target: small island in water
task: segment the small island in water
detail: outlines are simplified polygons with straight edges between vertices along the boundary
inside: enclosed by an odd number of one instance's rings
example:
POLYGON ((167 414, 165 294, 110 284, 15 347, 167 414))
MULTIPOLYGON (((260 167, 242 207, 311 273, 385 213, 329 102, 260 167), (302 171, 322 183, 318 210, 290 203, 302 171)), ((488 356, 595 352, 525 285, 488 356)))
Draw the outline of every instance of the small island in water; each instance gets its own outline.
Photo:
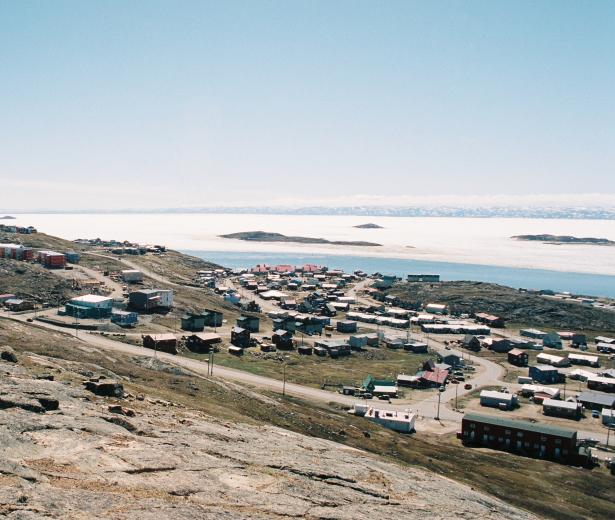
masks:
POLYGON ((264 242, 288 242, 310 244, 322 244, 339 245, 352 246, 375 247, 381 246, 381 244, 363 241, 330 241, 322 238, 287 236, 279 233, 275 233, 259 231, 252 231, 248 232, 241 232, 223 235, 219 237, 230 239, 235 239, 247 241, 264 242))
POLYGON ((514 239, 525 241, 535 241, 552 244, 574 244, 597 245, 615 246, 615 242, 604 238, 583 237, 565 236, 561 236, 546 234, 541 234, 537 235, 521 235, 510 237, 514 239))
POLYGON ((8 215, 6 215, 1 217, 0 216, 0 220, 15 220, 16 218, 16 217, 8 215))
POLYGON ((354 228, 365 229, 383 229, 383 227, 377 224, 371 223, 367 223, 365 224, 364 224, 353 226, 354 228))

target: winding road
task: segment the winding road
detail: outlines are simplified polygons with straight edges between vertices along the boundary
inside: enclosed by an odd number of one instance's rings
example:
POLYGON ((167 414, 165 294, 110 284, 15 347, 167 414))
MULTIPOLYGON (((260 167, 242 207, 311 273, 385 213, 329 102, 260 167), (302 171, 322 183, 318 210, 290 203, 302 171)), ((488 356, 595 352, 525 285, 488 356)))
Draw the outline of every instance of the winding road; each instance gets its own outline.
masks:
MULTIPOLYGON (((430 392, 428 397, 411 405, 421 419, 416 424, 417 431, 426 431, 443 434, 457 431, 464 414, 449 407, 448 403, 473 391, 479 387, 504 384, 501 380, 505 372, 503 367, 489 360, 452 349, 448 349, 441 343, 421 333, 412 333, 413 338, 419 338, 428 344, 431 349, 441 354, 457 354, 479 367, 467 381, 473 385, 468 391, 461 385, 449 384, 443 392, 430 392), (437 421, 423 421, 437 418, 437 421)), ((208 377, 209 367, 207 362, 150 350, 110 339, 99 334, 80 331, 78 339, 94 347, 133 356, 144 356, 157 357, 164 361, 187 369, 203 377, 208 377)), ((282 393, 284 383, 280 380, 226 367, 215 365, 213 371, 214 377, 251 385, 264 389, 282 393)), ((305 386, 286 381, 284 390, 287 394, 308 400, 324 403, 334 403, 349 407, 358 402, 356 398, 338 393, 305 386)), ((169 285, 181 287, 180 285, 128 261, 121 259, 123 264, 140 270, 148 277, 169 285)), ((0 318, 9 319, 25 323, 35 317, 35 313, 15 314, 0 310, 0 318)), ((378 408, 401 411, 410 408, 409 404, 396 404, 377 401, 378 408)), ((43 322, 37 322, 35 326, 68 334, 66 328, 43 322)), ((593 437, 604 443, 606 439, 606 434, 579 431, 580 437, 593 437)), ((400 330, 381 325, 380 330, 396 335, 400 334, 400 330)), ((355 297, 361 288, 358 283, 351 292, 355 297)), ((90 254, 109 258, 108 255, 90 253, 90 254)), ((360 298, 369 304, 365 298, 360 298)))

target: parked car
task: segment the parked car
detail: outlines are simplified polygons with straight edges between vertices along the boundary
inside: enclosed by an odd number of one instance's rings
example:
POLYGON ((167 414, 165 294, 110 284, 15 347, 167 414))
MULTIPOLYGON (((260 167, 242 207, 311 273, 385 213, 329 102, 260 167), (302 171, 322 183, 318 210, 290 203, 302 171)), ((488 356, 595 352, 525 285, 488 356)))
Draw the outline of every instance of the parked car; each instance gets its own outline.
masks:
POLYGON ((466 383, 464 386, 464 389, 469 390, 473 387, 472 386, 470 383, 466 383))
POLYGON ((600 412, 596 410, 593 410, 592 413, 592 417, 595 418, 599 418, 600 416, 600 412))

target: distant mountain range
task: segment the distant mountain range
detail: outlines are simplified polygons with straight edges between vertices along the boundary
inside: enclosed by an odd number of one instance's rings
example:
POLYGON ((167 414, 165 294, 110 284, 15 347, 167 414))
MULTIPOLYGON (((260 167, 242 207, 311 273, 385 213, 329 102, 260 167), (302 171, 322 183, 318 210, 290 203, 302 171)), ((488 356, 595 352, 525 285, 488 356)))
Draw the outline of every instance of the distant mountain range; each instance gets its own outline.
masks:
POLYGON ((339 207, 319 206, 270 206, 258 207, 242 206, 232 207, 223 206, 217 207, 169 208, 150 209, 82 210, 38 210, 20 211, 10 210, 12 214, 22 213, 79 214, 104 214, 147 213, 168 214, 172 213, 239 214, 315 215, 378 216, 403 217, 445 217, 468 218, 526 218, 549 219, 598 219, 615 220, 615 207, 496 207, 417 206, 413 207, 403 206, 343 206, 339 207))

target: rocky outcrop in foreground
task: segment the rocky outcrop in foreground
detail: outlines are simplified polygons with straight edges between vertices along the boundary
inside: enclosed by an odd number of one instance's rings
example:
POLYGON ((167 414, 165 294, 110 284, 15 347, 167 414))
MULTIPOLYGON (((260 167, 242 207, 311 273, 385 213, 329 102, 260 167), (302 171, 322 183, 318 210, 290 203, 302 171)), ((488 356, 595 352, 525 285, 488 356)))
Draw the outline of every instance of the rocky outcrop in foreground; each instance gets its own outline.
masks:
MULTIPOLYGON (((180 519, 296 518, 376 519, 393 518, 531 518, 527 514, 459 484, 418 469, 399 466, 354 449, 272 427, 229 423, 166 401, 112 391, 113 398, 94 394, 107 379, 88 379, 86 386, 70 380, 56 381, 53 376, 35 378, 22 363, 23 353, 18 363, 0 361, 0 514, 12 519, 51 518, 180 519)), ((57 359, 48 361, 60 373, 57 359)))

